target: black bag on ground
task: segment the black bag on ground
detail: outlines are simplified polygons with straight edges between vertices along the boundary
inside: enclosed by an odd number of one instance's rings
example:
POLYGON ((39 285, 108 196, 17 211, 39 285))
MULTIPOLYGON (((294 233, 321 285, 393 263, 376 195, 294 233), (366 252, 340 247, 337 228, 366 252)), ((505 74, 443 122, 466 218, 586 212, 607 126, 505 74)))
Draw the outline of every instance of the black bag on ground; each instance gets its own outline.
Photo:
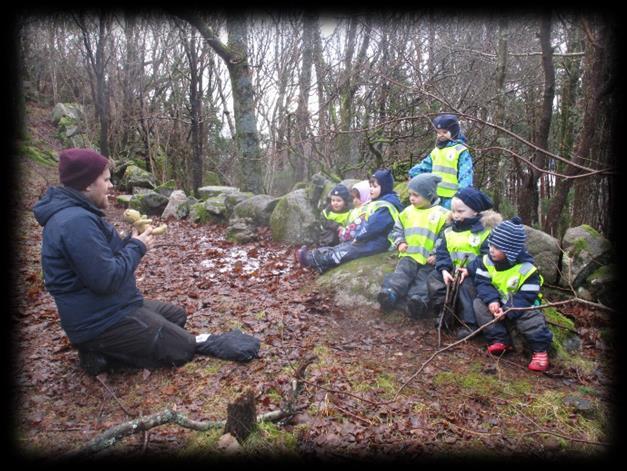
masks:
POLYGON ((243 333, 237 328, 226 333, 210 335, 204 342, 197 344, 196 349, 196 353, 212 356, 222 359, 245 362, 257 357, 260 346, 260 341, 256 337, 243 333))

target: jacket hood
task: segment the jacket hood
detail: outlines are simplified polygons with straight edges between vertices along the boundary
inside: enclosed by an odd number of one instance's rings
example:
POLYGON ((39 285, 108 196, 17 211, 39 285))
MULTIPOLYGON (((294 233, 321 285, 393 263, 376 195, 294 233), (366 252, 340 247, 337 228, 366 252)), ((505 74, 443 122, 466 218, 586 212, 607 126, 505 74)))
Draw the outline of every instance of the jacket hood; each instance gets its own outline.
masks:
POLYGON ((100 217, 104 216, 104 213, 93 205, 81 192, 67 187, 50 187, 44 195, 33 207, 33 212, 36 220, 41 226, 45 226, 49 219, 55 214, 64 209, 71 207, 81 207, 95 214, 100 217))
POLYGON ((399 198, 397 193, 393 191, 394 192, 388 193, 376 199, 379 200, 383 200, 393 204, 397 209, 400 213, 404 208, 399 198))
MULTIPOLYGON (((466 230, 471 227, 477 233, 485 228, 492 229, 498 225, 503 219, 501 214, 493 210, 486 210, 481 212, 480 212, 478 216, 464 220, 463 224, 457 226, 461 230, 466 230)), ((453 218, 453 213, 449 212, 447 216, 447 224, 455 226, 453 218)))
POLYGON ((394 181, 392 173, 389 169, 380 169, 375 171, 372 177, 376 179, 378 183, 381 188, 381 193, 379 198, 394 191, 394 181))

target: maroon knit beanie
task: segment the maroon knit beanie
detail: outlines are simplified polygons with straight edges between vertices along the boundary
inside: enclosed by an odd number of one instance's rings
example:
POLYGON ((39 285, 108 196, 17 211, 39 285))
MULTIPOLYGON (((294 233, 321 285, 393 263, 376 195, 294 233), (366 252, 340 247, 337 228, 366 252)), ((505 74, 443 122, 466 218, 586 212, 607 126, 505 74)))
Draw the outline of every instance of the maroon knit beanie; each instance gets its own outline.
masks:
POLYGON ((108 159, 92 149, 76 148, 70 148, 62 151, 59 156, 59 172, 60 182, 64 185, 75 189, 81 191, 95 181, 109 163, 108 159))

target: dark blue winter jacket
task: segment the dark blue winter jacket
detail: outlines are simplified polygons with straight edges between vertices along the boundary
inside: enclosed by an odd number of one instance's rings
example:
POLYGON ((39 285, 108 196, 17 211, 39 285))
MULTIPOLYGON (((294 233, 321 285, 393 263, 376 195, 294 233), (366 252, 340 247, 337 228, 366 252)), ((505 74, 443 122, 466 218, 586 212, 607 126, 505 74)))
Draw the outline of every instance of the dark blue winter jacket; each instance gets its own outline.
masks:
MULTIPOLYGON (((473 277, 477 293, 477 297, 486 304, 489 304, 496 301, 500 301, 500 296, 498 291, 489 278, 477 273, 477 269, 485 272, 487 270, 483 262, 483 257, 477 257, 468 265, 469 275, 473 277)), ((512 307, 529 307, 533 305, 538 298, 539 290, 535 291, 528 291, 520 290, 513 294, 511 301, 503 304, 503 308, 512 307)), ((511 264, 506 260, 502 262, 493 262, 497 271, 507 270, 516 264, 527 262, 534 264, 534 258, 524 250, 519 255, 515 263, 511 264)), ((524 282, 528 285, 541 285, 538 270, 524 282)))
MULTIPOLYGON (((439 272, 446 270, 452 274, 454 269, 454 265, 448 250, 446 238, 442 235, 436 247, 436 258, 435 269, 439 272)), ((485 229, 481 221, 481 215, 471 218, 467 218, 459 222, 453 222, 451 226, 450 226, 454 232, 463 232, 469 230, 473 233, 479 233, 485 229)), ((486 239, 482 244, 480 248, 480 257, 488 253, 489 249, 488 239, 486 239)))
MULTIPOLYGON (((376 240, 387 240, 388 235, 394 226, 395 222, 388 208, 383 207, 376 210, 361 227, 354 240, 358 243, 365 243, 376 240)), ((392 191, 382 196, 373 201, 385 200, 395 206, 400 213, 404 208, 396 192, 392 191)))
POLYGON ((134 272, 146 250, 145 246, 140 240, 132 238, 121 239, 116 229, 104 219, 104 213, 90 202, 81 192, 65 187, 51 187, 33 209, 37 222, 44 227, 41 254, 45 286, 55 300, 59 314, 62 327, 73 344, 79 344, 94 338, 135 310, 143 304, 143 298, 137 287, 134 272))

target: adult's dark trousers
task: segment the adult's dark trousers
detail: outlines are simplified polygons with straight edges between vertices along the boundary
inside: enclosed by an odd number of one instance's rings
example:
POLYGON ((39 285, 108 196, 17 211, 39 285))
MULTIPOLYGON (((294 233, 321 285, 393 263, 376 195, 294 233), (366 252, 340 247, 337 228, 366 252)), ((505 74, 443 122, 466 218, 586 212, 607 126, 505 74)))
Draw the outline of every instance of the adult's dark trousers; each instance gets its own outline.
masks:
MULTIPOLYGON (((476 329, 477 323, 474 311, 473 303, 476 296, 476 289, 473 281, 470 277, 466 277, 458 288, 455 312, 458 323, 474 329, 476 329)), ((443 308, 446 297, 446 291, 447 289, 440 271, 434 270, 428 275, 427 284, 430 309, 439 314, 443 308)))
POLYGON ((97 352, 122 364, 139 368, 155 368, 167 366, 179 366, 188 362, 193 358, 196 347, 195 336, 184 329, 187 318, 186 312, 181 307, 158 301, 144 299, 143 306, 131 313, 117 324, 111 327, 92 340, 76 345, 79 350, 97 352))

